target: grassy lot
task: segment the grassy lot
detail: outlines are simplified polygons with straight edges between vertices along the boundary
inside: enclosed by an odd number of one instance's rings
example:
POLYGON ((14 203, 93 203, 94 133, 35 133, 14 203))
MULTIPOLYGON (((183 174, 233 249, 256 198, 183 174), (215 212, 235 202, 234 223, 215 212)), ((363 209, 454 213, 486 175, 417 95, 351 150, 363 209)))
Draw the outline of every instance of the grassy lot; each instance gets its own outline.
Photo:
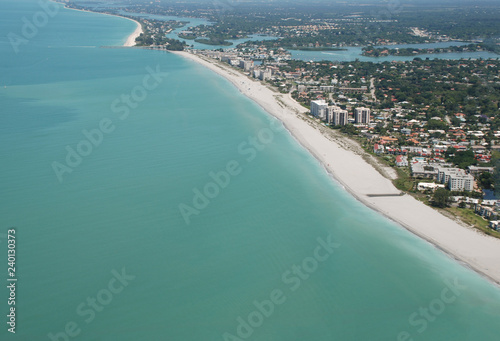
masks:
POLYGON ((415 182, 413 178, 410 176, 409 171, 405 168, 395 167, 394 169, 397 171, 398 177, 397 179, 393 181, 395 187, 402 191, 407 192, 409 192, 413 190, 415 186, 415 182))

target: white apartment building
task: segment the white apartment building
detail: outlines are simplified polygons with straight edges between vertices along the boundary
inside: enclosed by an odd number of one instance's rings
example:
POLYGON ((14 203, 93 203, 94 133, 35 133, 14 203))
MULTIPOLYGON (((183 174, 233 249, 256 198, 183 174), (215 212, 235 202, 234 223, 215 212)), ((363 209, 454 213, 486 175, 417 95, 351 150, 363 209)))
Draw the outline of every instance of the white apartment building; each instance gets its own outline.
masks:
POLYGON ((474 177, 468 174, 466 175, 454 175, 450 176, 448 184, 449 189, 452 191, 472 191, 474 186, 474 177))
POLYGON ((272 70, 268 68, 266 68, 266 70, 260 73, 259 79, 263 81, 264 81, 271 78, 272 76, 272 70))
POLYGON ((438 181, 446 185, 452 191, 472 191, 474 186, 474 178, 471 174, 466 174, 464 170, 457 168, 446 168, 438 167, 438 181))
POLYGON ((324 100, 316 100, 311 102, 310 106, 311 110, 311 114, 315 117, 319 118, 323 120, 327 120, 328 112, 328 103, 324 100))
POLYGON ((244 69, 244 71, 248 72, 253 69, 254 65, 254 63, 253 61, 245 60, 240 60, 239 67, 243 69, 244 69))
MULTIPOLYGON (((451 175, 460 175, 462 170, 458 168, 454 168, 438 167, 438 171, 437 178, 438 181, 444 184, 448 183, 449 179, 451 175)), ((465 176, 465 171, 464 174, 465 176)))
POLYGON ((337 106, 332 106, 328 108, 328 122, 334 125, 347 125, 348 123, 348 111, 344 110, 337 106))
POLYGON ((369 108, 361 107, 357 108, 355 108, 354 115, 355 123, 359 123, 368 124, 370 123, 370 114, 371 112, 369 108))

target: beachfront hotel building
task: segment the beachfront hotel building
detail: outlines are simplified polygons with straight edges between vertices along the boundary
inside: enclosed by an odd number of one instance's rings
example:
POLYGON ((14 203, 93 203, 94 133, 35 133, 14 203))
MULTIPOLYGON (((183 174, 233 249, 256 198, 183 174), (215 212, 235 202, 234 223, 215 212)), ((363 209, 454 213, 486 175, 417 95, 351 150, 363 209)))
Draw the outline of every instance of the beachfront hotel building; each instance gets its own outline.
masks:
POLYGON ((324 100, 314 100, 316 101, 311 101, 310 107, 312 116, 319 118, 323 120, 327 120, 328 110, 328 103, 324 100))
POLYGON ((355 123, 360 124, 369 124, 370 122, 370 114, 371 112, 369 108, 361 107, 357 108, 356 108, 354 112, 354 117, 355 123))

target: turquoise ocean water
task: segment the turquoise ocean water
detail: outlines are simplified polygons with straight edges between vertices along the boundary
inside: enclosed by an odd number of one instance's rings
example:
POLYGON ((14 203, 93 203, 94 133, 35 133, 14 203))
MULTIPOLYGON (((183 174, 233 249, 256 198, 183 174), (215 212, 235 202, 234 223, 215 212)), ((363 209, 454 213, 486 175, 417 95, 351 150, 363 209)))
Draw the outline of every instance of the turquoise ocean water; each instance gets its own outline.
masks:
POLYGON ((345 340, 499 340, 500 290, 475 273, 353 199, 324 170, 278 123, 221 77, 189 61, 167 53, 137 49, 102 49, 100 45, 121 45, 136 26, 132 22, 120 18, 62 9, 45 21, 38 1, 0 1, 0 279, 4 284, 0 290, 1 340, 86 340, 90 341, 169 340, 187 341, 210 340, 308 341, 345 340), (16 227, 16 334, 8 332, 7 229, 16 227), (22 35, 23 24, 36 19, 40 27, 28 40, 22 35), (10 32, 24 39, 15 54, 10 32), (190 206, 189 225, 178 208, 190 206), (196 196, 197 191, 206 192, 209 197, 196 196), (211 178, 218 173, 220 186, 211 178), (62 172, 59 180, 54 165, 62 172))

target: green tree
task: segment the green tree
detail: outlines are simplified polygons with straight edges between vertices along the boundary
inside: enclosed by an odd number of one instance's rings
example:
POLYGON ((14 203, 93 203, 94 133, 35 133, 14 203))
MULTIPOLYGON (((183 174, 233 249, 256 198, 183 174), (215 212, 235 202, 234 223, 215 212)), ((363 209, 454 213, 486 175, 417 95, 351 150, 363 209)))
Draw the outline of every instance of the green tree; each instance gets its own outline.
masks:
POLYGON ((460 168, 463 169, 467 168, 468 166, 477 164, 477 161, 472 150, 466 150, 468 151, 464 151, 456 152, 455 155, 451 159, 452 162, 460 168))
POLYGON ((492 151, 492 163, 495 167, 494 172, 492 176, 493 180, 493 184, 495 196, 499 197, 500 195, 500 153, 496 151, 492 151))
POLYGON ((480 174, 479 178, 478 178, 480 186, 484 189, 491 189, 493 185, 495 180, 492 173, 487 172, 483 172, 485 173, 480 174))
POLYGON ((450 192, 447 190, 443 188, 438 188, 434 193, 431 203, 433 206, 442 208, 447 207, 450 200, 450 192))
POLYGON ((447 130, 448 126, 445 122, 431 119, 427 123, 427 128, 430 130, 447 130))
POLYGON ((345 125, 340 128, 340 131, 348 135, 358 135, 357 129, 352 125, 350 124, 346 125, 345 125))

